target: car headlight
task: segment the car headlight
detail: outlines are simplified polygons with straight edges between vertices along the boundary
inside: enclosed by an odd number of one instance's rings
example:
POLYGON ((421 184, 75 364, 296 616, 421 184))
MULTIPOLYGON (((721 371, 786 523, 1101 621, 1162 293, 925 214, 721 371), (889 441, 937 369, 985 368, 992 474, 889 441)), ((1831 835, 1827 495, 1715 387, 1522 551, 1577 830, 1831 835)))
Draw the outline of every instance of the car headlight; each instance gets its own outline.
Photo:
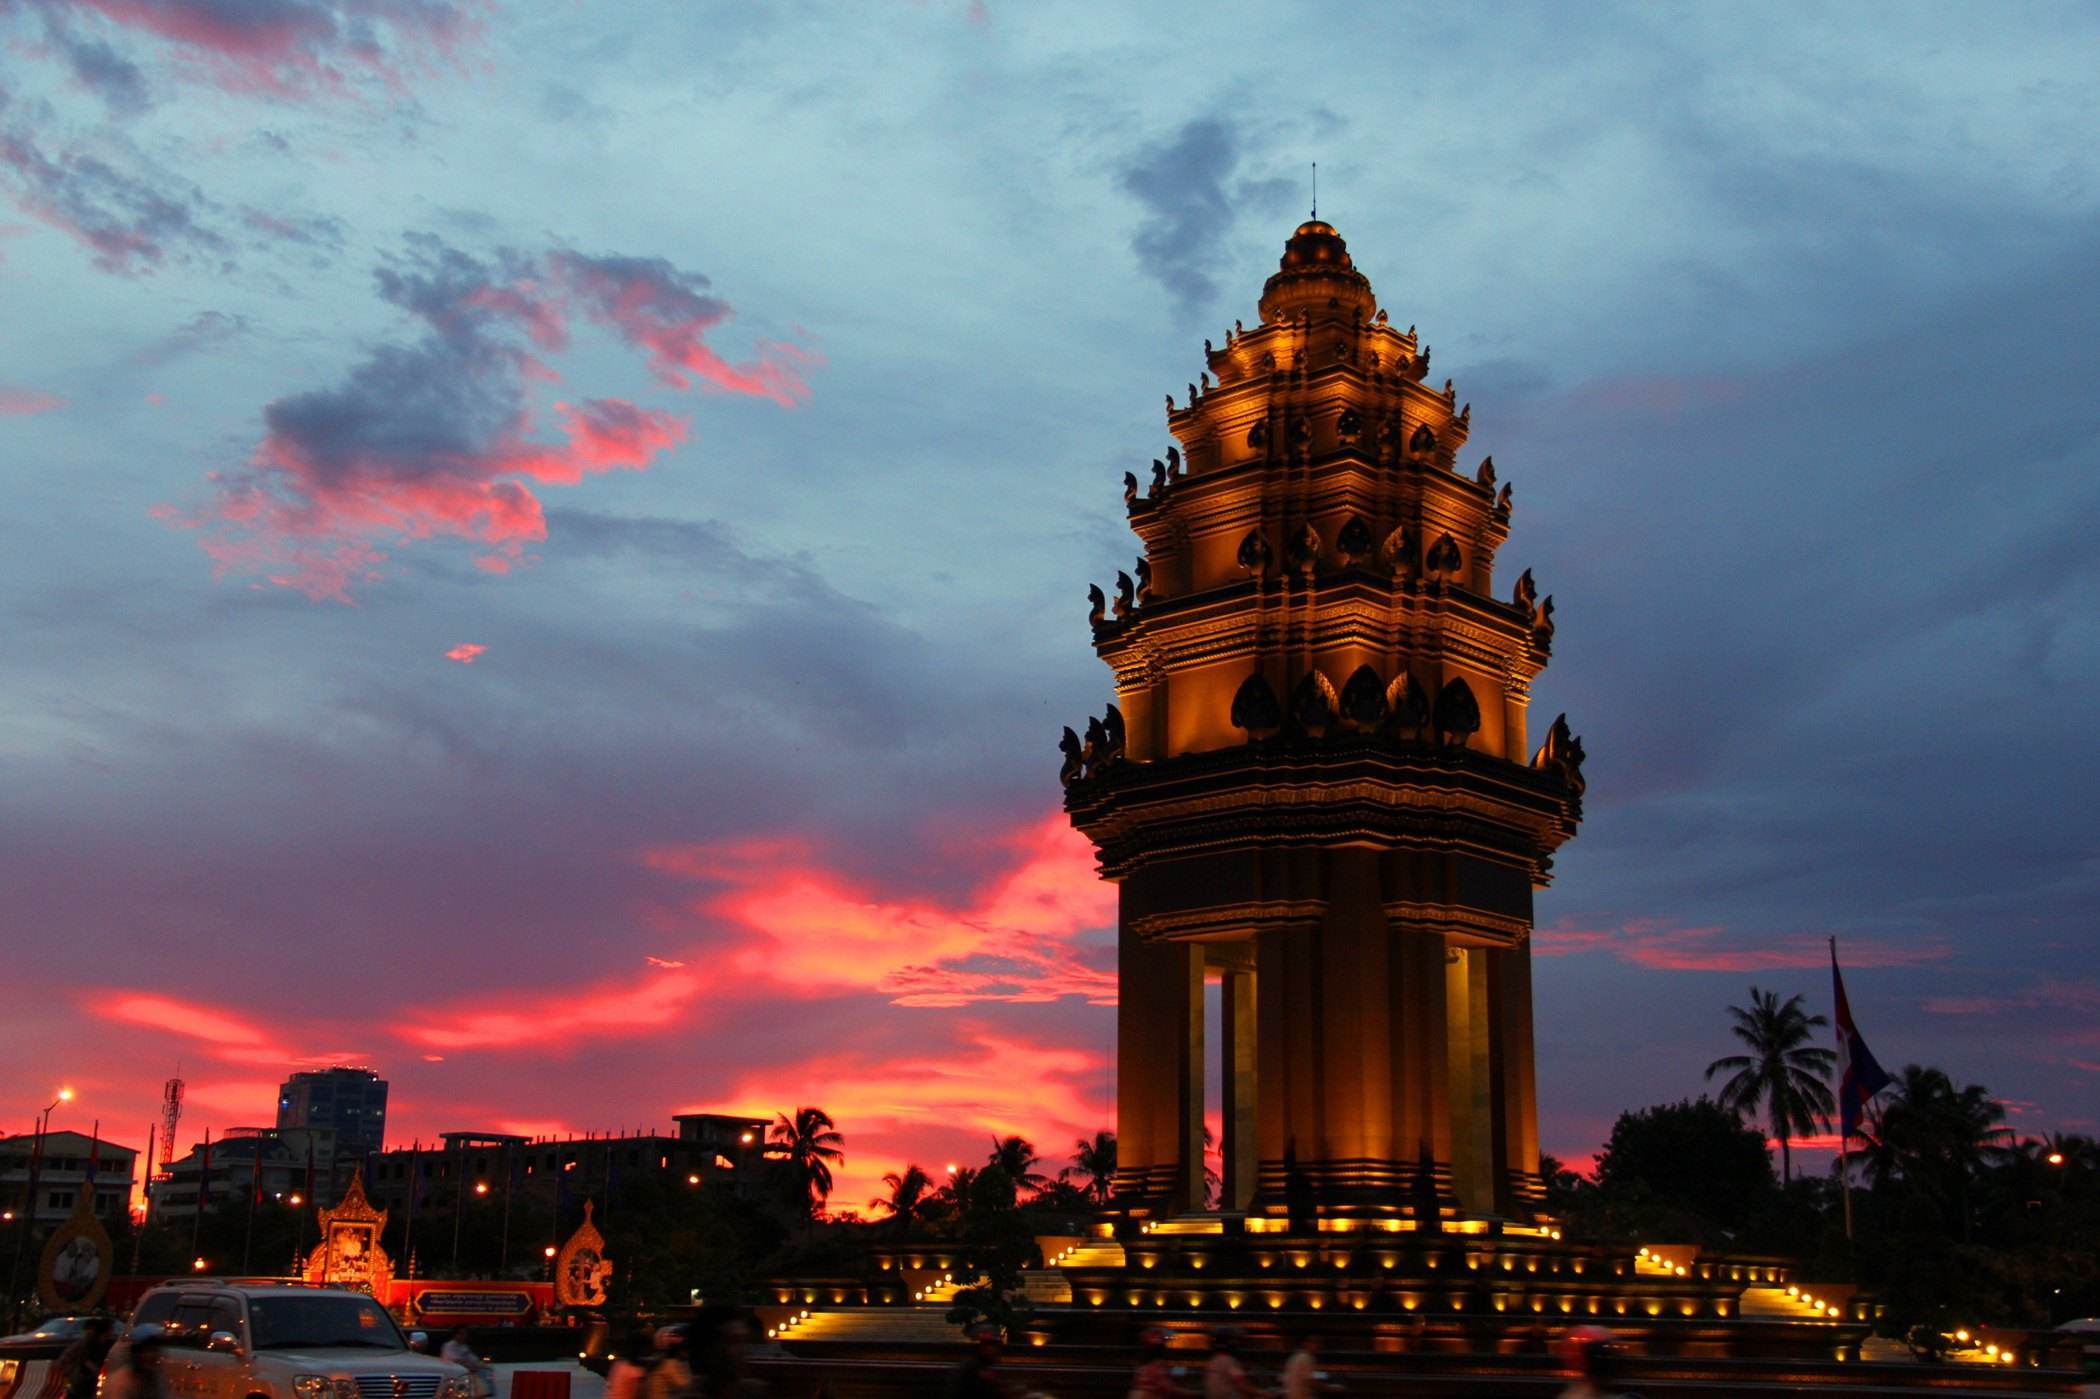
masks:
POLYGON ((472 1386, 468 1376, 446 1377, 439 1389, 438 1399, 471 1399, 472 1386))
POLYGON ((298 1374, 293 1381, 293 1388, 296 1399, 334 1399, 334 1385, 328 1376, 309 1374, 298 1374))
POLYGON ((348 1377, 338 1377, 334 1381, 336 1399, 360 1399, 360 1393, 356 1381, 348 1377))

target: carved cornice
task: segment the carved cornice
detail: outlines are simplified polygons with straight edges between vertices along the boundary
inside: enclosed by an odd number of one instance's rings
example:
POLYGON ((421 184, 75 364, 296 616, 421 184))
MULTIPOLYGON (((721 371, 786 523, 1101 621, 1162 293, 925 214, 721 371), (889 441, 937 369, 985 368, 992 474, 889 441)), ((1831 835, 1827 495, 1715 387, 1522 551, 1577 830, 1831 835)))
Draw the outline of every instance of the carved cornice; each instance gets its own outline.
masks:
POLYGON ((1212 905, 1196 910, 1149 914, 1134 919, 1130 925, 1134 933, 1146 940, 1195 940, 1254 932, 1315 927, 1326 911, 1325 900, 1284 900, 1212 905))
POLYGON ((1530 921, 1453 903, 1425 903, 1414 901, 1393 901, 1384 906, 1385 915, 1395 930, 1490 942, 1497 945, 1515 945, 1530 936, 1530 921))
POLYGON ((1066 807, 1074 823, 1096 843, 1104 876, 1118 880, 1152 863, 1212 852, 1283 847, 1349 845, 1463 854, 1525 871, 1536 885, 1546 883, 1552 851, 1573 835, 1581 817, 1580 800, 1556 773, 1523 767, 1470 749, 1395 743, 1370 735, 1339 735, 1322 740, 1286 739, 1141 763, 1124 762, 1066 789, 1066 807))
POLYGON ((1122 677, 1150 664, 1169 671, 1258 656, 1285 646, 1284 627, 1292 652, 1358 646, 1424 659, 1449 657, 1493 674, 1522 677, 1524 690, 1546 662, 1512 607, 1451 584, 1400 588, 1366 569, 1305 586, 1293 578, 1248 579, 1229 588, 1150 603, 1119 623, 1109 622, 1096 630, 1096 651, 1122 677))

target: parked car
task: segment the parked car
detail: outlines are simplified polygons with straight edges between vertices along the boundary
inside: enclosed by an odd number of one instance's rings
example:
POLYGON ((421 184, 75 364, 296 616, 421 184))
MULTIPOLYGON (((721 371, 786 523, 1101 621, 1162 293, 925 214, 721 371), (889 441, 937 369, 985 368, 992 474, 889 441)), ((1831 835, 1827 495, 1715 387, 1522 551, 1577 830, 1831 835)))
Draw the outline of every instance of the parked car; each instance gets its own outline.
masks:
POLYGON ((0 1338, 0 1346, 41 1345, 57 1344, 61 1349, 82 1335, 90 1316, 84 1314, 47 1317, 26 1331, 0 1338))
MULTIPOLYGON (((388 1313, 371 1297, 348 1289, 278 1284, 219 1283, 199 1278, 157 1287, 143 1295, 132 1315, 132 1327, 158 1326, 165 1349, 162 1364, 168 1399, 474 1399, 468 1373, 459 1366, 416 1351, 388 1313)), ((112 1352, 105 1374, 124 1362, 126 1347, 122 1342, 112 1352)))

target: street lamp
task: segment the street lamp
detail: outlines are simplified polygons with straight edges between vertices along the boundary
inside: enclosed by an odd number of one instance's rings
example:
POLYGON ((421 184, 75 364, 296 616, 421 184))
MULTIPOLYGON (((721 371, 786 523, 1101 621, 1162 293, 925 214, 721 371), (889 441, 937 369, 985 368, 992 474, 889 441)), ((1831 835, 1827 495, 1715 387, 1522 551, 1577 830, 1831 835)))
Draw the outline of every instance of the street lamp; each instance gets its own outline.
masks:
POLYGON ((200 1256, 193 1259, 192 1265, 193 1271, 202 1272, 206 1269, 208 1265, 207 1261, 204 1257, 200 1256))
POLYGON ((2046 1163, 2051 1166, 2061 1167, 2065 1162, 2065 1155, 2060 1151, 2051 1151, 2045 1157, 2046 1163))
POLYGON ((479 1181, 475 1183, 474 1191, 479 1196, 485 1196, 489 1190, 488 1184, 484 1181, 479 1181))
POLYGON ((39 1115, 33 1141, 21 1218, 17 1222, 15 1244, 10 1269, 7 1307, 10 1330, 15 1329, 20 1293, 19 1276, 27 1234, 33 1226, 36 1214, 36 1194, 39 1181, 43 1138, 47 1135, 50 1115, 60 1103, 71 1102, 75 1095, 71 1088, 61 1086, 52 1101, 39 1115))

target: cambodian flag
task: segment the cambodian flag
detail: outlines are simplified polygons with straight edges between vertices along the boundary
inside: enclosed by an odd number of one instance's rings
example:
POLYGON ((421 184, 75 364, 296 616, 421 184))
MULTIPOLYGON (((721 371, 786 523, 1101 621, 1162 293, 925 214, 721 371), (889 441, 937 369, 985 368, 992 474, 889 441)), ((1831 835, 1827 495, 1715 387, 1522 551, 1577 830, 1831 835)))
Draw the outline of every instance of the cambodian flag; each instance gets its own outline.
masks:
POLYGON ((1838 1095, 1841 1137, 1847 1139, 1857 1134, 1868 1101, 1891 1082, 1891 1076, 1879 1065, 1854 1024, 1837 960, 1835 942, 1833 937, 1830 941, 1835 997, 1835 1027, 1840 1080, 1838 1095))

